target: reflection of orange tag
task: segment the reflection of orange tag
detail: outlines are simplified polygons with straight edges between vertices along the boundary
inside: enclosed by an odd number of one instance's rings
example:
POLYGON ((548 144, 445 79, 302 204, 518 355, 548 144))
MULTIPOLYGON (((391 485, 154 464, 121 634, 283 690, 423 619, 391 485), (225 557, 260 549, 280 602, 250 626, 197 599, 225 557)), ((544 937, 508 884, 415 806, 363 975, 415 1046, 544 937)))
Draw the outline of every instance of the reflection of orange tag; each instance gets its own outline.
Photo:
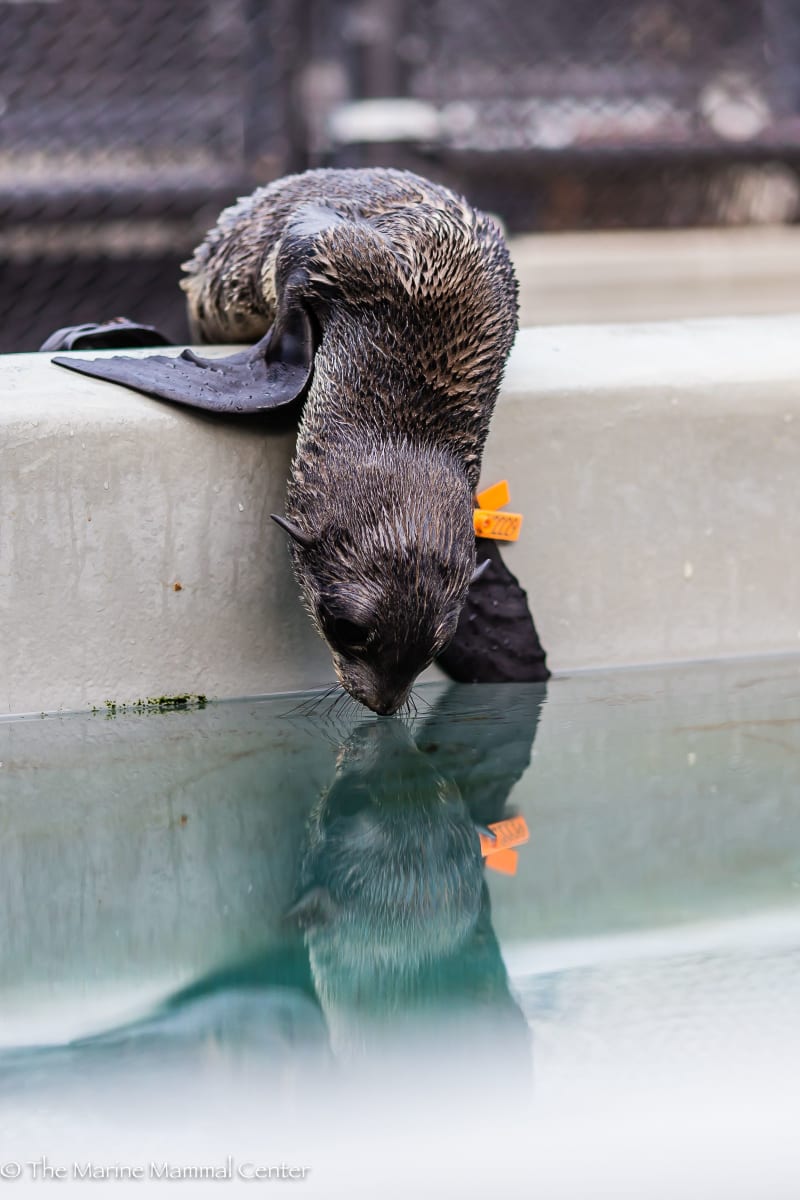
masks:
POLYGON ((476 494, 476 499, 479 507, 474 510, 473 517, 474 528, 477 536, 497 540, 514 541, 518 539, 522 523, 522 515, 497 511, 509 503, 510 497, 508 482, 504 480, 476 494))
POLYGON ((474 529, 477 536, 497 540, 516 541, 520 533, 523 518, 521 514, 508 513, 476 509, 473 514, 474 529))
POLYGON ((517 816, 489 825, 488 829, 495 835, 493 839, 481 833, 480 838, 481 851, 484 857, 492 855, 499 851, 509 849, 527 843, 529 839, 529 831, 525 819, 521 816, 517 816))
POLYGON ((513 876, 516 872, 518 855, 514 847, 527 843, 529 839, 528 827, 523 817, 518 816, 487 826, 494 835, 494 840, 484 834, 480 835, 481 852, 486 861, 486 867, 504 874, 513 876))
POLYGON ((500 873, 512 876, 516 874, 518 857, 518 851, 511 849, 497 851, 486 858, 486 868, 497 871, 500 873))

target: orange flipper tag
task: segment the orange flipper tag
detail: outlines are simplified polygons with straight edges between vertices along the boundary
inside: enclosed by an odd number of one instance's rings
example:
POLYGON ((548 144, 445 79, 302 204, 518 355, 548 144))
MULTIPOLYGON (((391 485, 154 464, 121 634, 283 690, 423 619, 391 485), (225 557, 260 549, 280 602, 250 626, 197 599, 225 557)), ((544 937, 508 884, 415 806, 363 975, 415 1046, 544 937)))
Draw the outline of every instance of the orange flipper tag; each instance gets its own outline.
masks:
POLYGON ((510 494, 508 482, 503 480, 478 493, 476 497, 479 508, 489 510, 495 510, 505 507, 510 501, 510 494))
POLYGON ((475 534, 480 537, 508 541, 516 541, 519 536, 523 519, 521 514, 497 512, 510 502, 509 482, 503 480, 477 494, 476 499, 479 507, 473 511, 473 519, 475 534))
POLYGON ((475 509, 473 515, 473 522, 476 535, 480 537, 508 541, 516 541, 520 533, 523 518, 521 514, 508 513, 479 509, 475 509))

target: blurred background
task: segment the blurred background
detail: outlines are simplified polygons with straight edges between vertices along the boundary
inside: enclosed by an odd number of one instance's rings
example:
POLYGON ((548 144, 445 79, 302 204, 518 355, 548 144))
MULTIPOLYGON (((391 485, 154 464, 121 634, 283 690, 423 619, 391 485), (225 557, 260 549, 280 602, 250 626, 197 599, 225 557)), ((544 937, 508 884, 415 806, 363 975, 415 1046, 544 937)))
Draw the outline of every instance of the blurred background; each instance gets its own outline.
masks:
POLYGON ((523 321, 598 320, 800 308, 798 222, 800 207, 800 2, 794 0, 342 0, 0 0, 0 351, 31 350, 58 326, 125 315, 157 326, 177 341, 187 338, 178 268, 224 206, 259 184, 305 167, 382 164, 406 167, 451 185, 507 223, 522 283, 523 321))

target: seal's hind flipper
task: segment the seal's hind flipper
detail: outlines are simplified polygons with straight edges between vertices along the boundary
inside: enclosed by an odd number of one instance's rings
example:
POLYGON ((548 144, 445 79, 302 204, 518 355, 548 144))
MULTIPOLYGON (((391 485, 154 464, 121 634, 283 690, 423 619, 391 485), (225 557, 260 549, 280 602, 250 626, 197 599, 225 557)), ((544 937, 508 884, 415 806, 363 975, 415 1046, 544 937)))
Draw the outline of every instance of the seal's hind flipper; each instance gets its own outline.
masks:
POLYGON ((116 317, 102 323, 88 323, 60 328, 48 337, 39 348, 39 352, 142 348, 175 345, 173 341, 154 327, 140 324, 125 317, 116 317))
POLYGON ((275 325, 258 343, 246 350, 223 358, 205 359, 188 349, 174 357, 161 354, 144 357, 118 356, 90 360, 61 356, 51 359, 55 364, 103 380, 117 383, 150 396, 221 413, 254 413, 284 407, 301 397, 308 386, 313 365, 313 347, 310 323, 303 311, 296 311, 278 335, 275 325))

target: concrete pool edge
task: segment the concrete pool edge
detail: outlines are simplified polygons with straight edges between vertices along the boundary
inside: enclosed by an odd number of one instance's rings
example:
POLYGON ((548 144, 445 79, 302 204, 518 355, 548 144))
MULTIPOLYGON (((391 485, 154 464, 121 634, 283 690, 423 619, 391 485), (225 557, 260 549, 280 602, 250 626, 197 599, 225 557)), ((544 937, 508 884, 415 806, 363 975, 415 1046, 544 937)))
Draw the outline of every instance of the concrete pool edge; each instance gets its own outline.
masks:
MULTIPOLYGON (((114 703, 108 702, 83 708, 57 709, 0 714, 0 726, 15 722, 27 722, 39 720, 94 717, 104 719, 164 716, 170 713, 199 711, 210 706, 259 704, 280 700, 300 702, 313 697, 323 698, 330 689, 323 684, 315 688, 255 693, 247 695, 218 697, 192 697, 187 704, 149 704, 138 701, 114 703)), ((702 669, 711 666, 734 669, 762 664, 766 670, 784 665, 796 670, 800 680, 800 651, 791 650, 767 655, 734 655, 718 658, 679 659, 668 662, 644 662, 631 665, 605 664, 553 672, 547 684, 503 684, 510 689, 540 687, 552 697, 552 688, 574 679, 589 683, 603 682, 610 683, 639 678, 664 671, 676 677, 688 669, 702 669)), ((453 685, 442 673, 431 670, 420 681, 417 687, 443 689, 453 685)), ((363 720, 395 719, 380 717, 363 709, 363 720)), ((458 684, 458 687, 483 686, 458 684)))
MULTIPOLYGON (((797 652, 800 648, 797 476, 800 451, 800 315, 617 326, 551 327, 520 332, 487 446, 483 481, 509 478, 513 508, 527 517, 522 539, 504 557, 527 591, 555 672, 797 652)), ((331 680, 330 660, 298 602, 282 536, 267 518, 281 506, 294 435, 249 421, 216 420, 55 369, 44 355, 0 356, 0 480, 0 609, 3 613, 0 711, 7 714, 79 711, 152 695, 204 694, 211 699, 301 691, 331 680)))

